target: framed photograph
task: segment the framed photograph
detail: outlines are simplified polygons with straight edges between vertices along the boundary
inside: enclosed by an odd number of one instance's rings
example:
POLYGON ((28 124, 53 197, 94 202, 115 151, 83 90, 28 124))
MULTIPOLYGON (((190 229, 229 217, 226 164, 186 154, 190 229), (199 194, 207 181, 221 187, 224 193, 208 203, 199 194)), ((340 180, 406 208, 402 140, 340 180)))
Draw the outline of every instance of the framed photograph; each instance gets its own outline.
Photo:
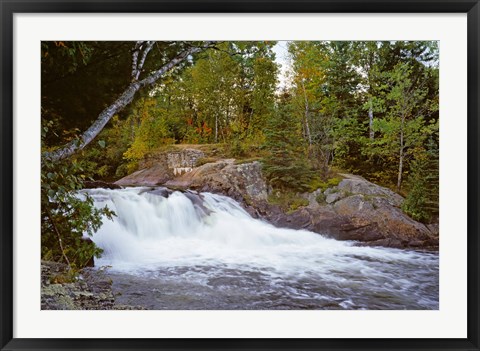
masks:
POLYGON ((1 144, 1 350, 79 349, 206 349, 354 349, 479 350, 478 178, 479 96, 479 1, 240 1, 17 1, 1 0, 2 35, 1 48, 2 113, 1 144))

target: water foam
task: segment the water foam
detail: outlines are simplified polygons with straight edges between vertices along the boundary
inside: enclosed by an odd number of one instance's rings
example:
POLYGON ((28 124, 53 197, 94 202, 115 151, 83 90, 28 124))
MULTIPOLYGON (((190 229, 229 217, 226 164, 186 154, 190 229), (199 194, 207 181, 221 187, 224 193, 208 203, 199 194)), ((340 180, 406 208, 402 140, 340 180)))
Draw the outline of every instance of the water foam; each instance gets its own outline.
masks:
MULTIPOLYGON (((175 192, 162 196, 148 188, 129 188, 118 190, 96 189, 86 190, 94 199, 97 207, 107 206, 118 214, 113 221, 106 220, 98 232, 94 234, 93 241, 104 250, 104 255, 96 262, 98 266, 109 265, 115 271, 137 275, 157 275, 170 269, 175 279, 195 280, 207 284, 210 279, 226 275, 227 269, 238 269, 244 272, 260 272, 269 276, 270 284, 276 284, 276 280, 294 279, 297 283, 293 289, 298 292, 298 281, 308 285, 311 280, 342 289, 355 289, 366 284, 372 289, 378 285, 383 291, 402 291, 406 294, 412 290, 418 289, 422 282, 427 282, 430 289, 438 284, 438 255, 396 249, 365 247, 356 246, 353 242, 337 241, 309 231, 277 228, 261 220, 252 218, 237 202, 227 197, 209 193, 175 192), (211 267, 204 270, 197 267, 211 267)), ((428 305, 438 306, 438 285, 428 300, 428 305)), ((348 307, 350 302, 344 300, 343 305, 348 307)), ((281 289, 291 289, 290 285, 281 289)))

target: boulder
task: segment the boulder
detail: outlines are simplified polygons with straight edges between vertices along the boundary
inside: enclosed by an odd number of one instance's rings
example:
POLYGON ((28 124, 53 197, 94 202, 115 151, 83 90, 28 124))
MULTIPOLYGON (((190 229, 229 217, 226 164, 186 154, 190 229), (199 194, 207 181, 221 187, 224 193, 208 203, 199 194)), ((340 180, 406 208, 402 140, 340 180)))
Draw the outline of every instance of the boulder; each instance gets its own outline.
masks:
POLYGON ((115 182, 116 185, 125 186, 152 186, 161 185, 174 178, 193 171, 198 164, 200 159, 205 156, 204 152, 199 150, 188 148, 183 149, 179 148, 166 152, 162 152, 150 155, 140 162, 141 169, 115 182))
POLYGON ((231 197, 248 205, 266 201, 268 196, 267 191, 267 186, 262 176, 261 169, 261 163, 257 161, 243 164, 235 164, 235 160, 231 159, 225 159, 212 163, 208 163, 194 169, 190 172, 182 175, 164 183, 168 187, 185 189, 192 189, 203 192, 220 193, 231 197))
POLYGON ((368 181, 364 178, 359 176, 348 174, 339 174, 345 178, 338 184, 337 189, 344 193, 353 195, 360 194, 366 196, 382 198, 386 199, 392 206, 400 207, 403 201, 403 197, 389 189, 375 184, 368 181))
POLYGON ((90 189, 102 188, 105 189, 121 189, 122 187, 118 184, 105 182, 103 181, 83 181, 83 184, 85 188, 90 189))
POLYGON ((161 185, 165 182, 174 177, 173 170, 170 170, 162 165, 157 165, 159 166, 154 166, 137 171, 115 182, 116 185, 123 186, 152 186, 161 185))
POLYGON ((295 229, 306 229, 339 240, 351 240, 356 241, 363 245, 399 248, 421 248, 438 249, 438 226, 427 226, 412 219, 400 209, 403 198, 389 189, 377 185, 357 176, 344 174, 344 178, 338 186, 308 194, 304 194, 305 198, 309 200, 309 205, 290 213, 285 213, 277 209, 264 211, 268 220, 275 225, 295 229), (320 204, 315 199, 320 193, 326 196, 325 201, 320 204))
POLYGON ((331 204, 339 200, 343 197, 343 193, 339 192, 334 192, 336 193, 329 193, 326 197, 325 201, 327 204, 331 204))

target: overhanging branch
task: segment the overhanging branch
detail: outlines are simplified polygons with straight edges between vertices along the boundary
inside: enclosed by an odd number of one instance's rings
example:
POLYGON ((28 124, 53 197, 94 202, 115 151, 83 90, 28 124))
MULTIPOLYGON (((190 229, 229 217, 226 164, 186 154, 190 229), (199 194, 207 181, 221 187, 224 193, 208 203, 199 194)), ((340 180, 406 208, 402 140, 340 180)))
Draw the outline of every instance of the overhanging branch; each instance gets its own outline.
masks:
POLYGON ((141 80, 137 80, 146 58, 155 42, 148 42, 145 47, 138 63, 138 56, 146 42, 136 42, 132 56, 132 81, 122 94, 111 104, 101 112, 95 121, 80 137, 53 151, 49 152, 44 152, 42 156, 53 161, 58 161, 69 157, 78 151, 86 147, 101 131, 113 116, 119 112, 132 101, 136 93, 142 88, 150 86, 153 84, 165 74, 190 56, 214 46, 214 42, 210 41, 201 46, 189 47, 183 51, 174 58, 157 70, 152 72, 149 76, 141 80))

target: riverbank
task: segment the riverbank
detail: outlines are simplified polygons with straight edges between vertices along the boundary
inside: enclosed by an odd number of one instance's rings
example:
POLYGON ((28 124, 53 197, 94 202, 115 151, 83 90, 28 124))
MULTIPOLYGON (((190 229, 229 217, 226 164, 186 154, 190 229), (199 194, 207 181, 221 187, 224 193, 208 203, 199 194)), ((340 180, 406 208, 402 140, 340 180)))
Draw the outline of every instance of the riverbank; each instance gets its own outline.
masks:
POLYGON ((206 309, 210 310, 251 309, 438 309, 438 253, 378 247, 359 246, 357 242, 336 240, 305 230, 298 230, 275 227, 263 220, 253 218, 232 198, 211 193, 181 192, 144 187, 117 190, 103 189, 86 190, 98 207, 108 206, 118 214, 114 220, 106 222, 92 238, 96 245, 105 251, 95 263, 96 267, 111 266, 107 273, 113 281, 113 292, 121 292, 117 302, 158 310, 206 309))
POLYGON ((146 308, 139 306, 122 305, 116 303, 116 297, 112 290, 112 281, 102 269, 84 268, 76 275, 69 273, 67 265, 61 263, 46 261, 41 261, 41 310, 141 310, 146 308))

